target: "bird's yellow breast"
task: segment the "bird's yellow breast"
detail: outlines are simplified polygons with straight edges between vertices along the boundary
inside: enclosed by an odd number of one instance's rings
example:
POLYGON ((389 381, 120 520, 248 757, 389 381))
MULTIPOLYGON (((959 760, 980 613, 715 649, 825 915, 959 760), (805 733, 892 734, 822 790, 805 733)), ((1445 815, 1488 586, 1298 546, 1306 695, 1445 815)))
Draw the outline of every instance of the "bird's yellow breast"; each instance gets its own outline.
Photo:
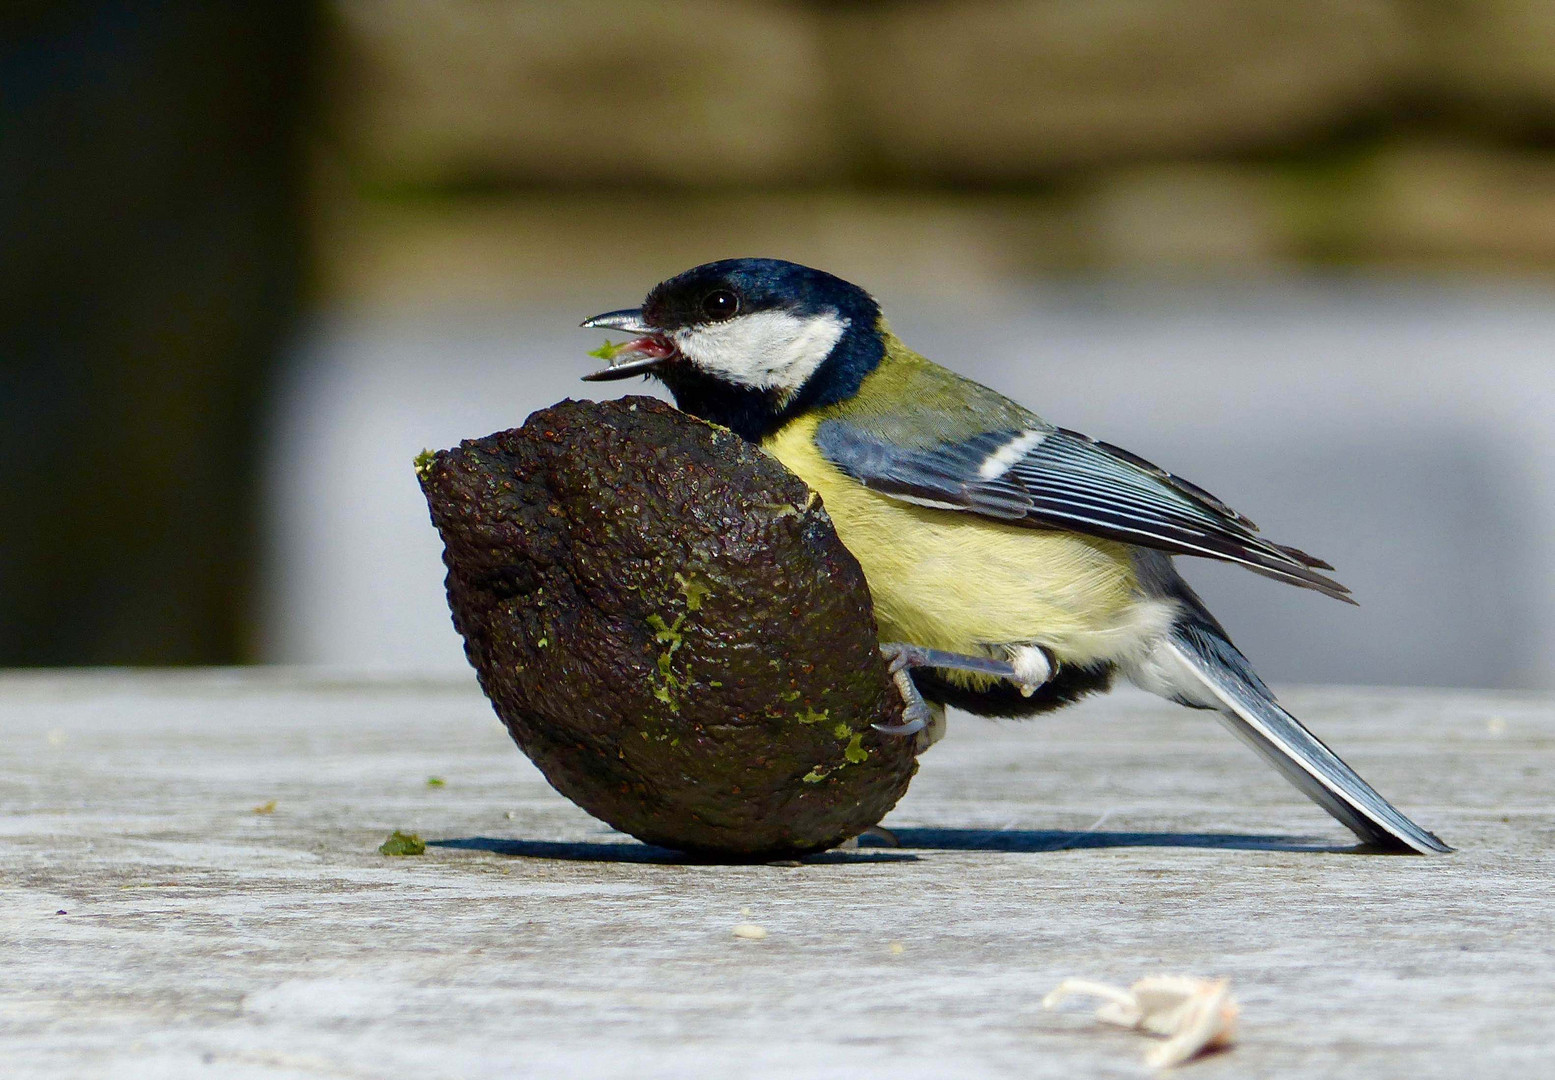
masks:
POLYGON ((821 495, 841 540, 859 561, 870 587, 882 639, 977 655, 999 644, 1025 642, 1045 644, 1063 661, 1078 663, 1123 657, 1158 629, 1166 615, 1141 597, 1126 546, 1067 532, 1013 525, 966 512, 919 507, 871 491, 837 469, 820 454, 813 437, 821 417, 813 413, 797 419, 769 437, 762 446, 821 495))

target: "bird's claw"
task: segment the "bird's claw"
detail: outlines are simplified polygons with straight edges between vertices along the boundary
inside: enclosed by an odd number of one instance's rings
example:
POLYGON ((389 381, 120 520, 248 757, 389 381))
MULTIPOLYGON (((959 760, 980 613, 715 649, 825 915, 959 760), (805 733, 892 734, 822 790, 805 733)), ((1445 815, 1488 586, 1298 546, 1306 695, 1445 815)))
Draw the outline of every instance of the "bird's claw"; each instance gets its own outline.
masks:
POLYGON ((932 720, 932 712, 927 703, 921 700, 904 703, 903 714, 903 722, 899 724, 872 723, 872 728, 884 734, 903 737, 915 735, 926 728, 932 720))

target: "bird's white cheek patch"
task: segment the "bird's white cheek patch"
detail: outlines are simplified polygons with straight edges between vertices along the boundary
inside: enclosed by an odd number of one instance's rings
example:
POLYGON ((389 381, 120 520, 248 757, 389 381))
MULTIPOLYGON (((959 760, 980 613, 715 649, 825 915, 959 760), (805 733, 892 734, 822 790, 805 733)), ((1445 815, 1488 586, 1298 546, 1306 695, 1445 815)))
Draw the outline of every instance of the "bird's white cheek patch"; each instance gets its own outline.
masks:
POLYGON ((848 328, 849 321, 834 313, 801 317, 787 312, 771 311, 738 316, 726 322, 683 329, 673 334, 680 352, 705 372, 728 382, 760 388, 794 392, 801 388, 827 357, 848 328))

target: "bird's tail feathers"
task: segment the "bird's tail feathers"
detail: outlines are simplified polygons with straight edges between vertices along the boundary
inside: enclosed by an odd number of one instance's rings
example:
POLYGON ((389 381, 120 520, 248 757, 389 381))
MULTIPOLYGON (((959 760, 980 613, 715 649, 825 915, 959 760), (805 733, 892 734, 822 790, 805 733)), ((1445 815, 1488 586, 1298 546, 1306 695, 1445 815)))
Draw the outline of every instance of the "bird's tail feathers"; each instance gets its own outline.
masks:
POLYGON ((1216 709, 1229 728, 1299 789, 1368 844, 1423 853, 1447 852, 1453 849, 1399 812, 1276 701, 1272 693, 1212 619, 1200 620, 1187 611, 1160 644, 1152 666, 1158 682, 1164 679, 1170 695, 1189 704, 1216 709))

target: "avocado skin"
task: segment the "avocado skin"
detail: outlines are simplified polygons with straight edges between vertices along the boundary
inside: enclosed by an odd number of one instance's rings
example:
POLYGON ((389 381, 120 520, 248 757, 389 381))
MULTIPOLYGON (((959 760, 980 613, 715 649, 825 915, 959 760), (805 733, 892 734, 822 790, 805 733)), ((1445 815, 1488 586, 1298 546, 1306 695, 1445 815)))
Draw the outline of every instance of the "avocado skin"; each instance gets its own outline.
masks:
POLYGON ((646 842, 720 860, 745 861, 792 857, 827 849, 878 822, 903 795, 916 768, 915 740, 880 735, 871 723, 900 723, 902 704, 881 659, 867 585, 856 561, 838 539, 818 497, 784 467, 728 430, 703 423, 652 398, 632 397, 603 403, 565 401, 530 416, 524 427, 465 442, 419 461, 417 472, 444 545, 449 607, 483 689, 518 745, 557 790, 591 814, 646 842))

